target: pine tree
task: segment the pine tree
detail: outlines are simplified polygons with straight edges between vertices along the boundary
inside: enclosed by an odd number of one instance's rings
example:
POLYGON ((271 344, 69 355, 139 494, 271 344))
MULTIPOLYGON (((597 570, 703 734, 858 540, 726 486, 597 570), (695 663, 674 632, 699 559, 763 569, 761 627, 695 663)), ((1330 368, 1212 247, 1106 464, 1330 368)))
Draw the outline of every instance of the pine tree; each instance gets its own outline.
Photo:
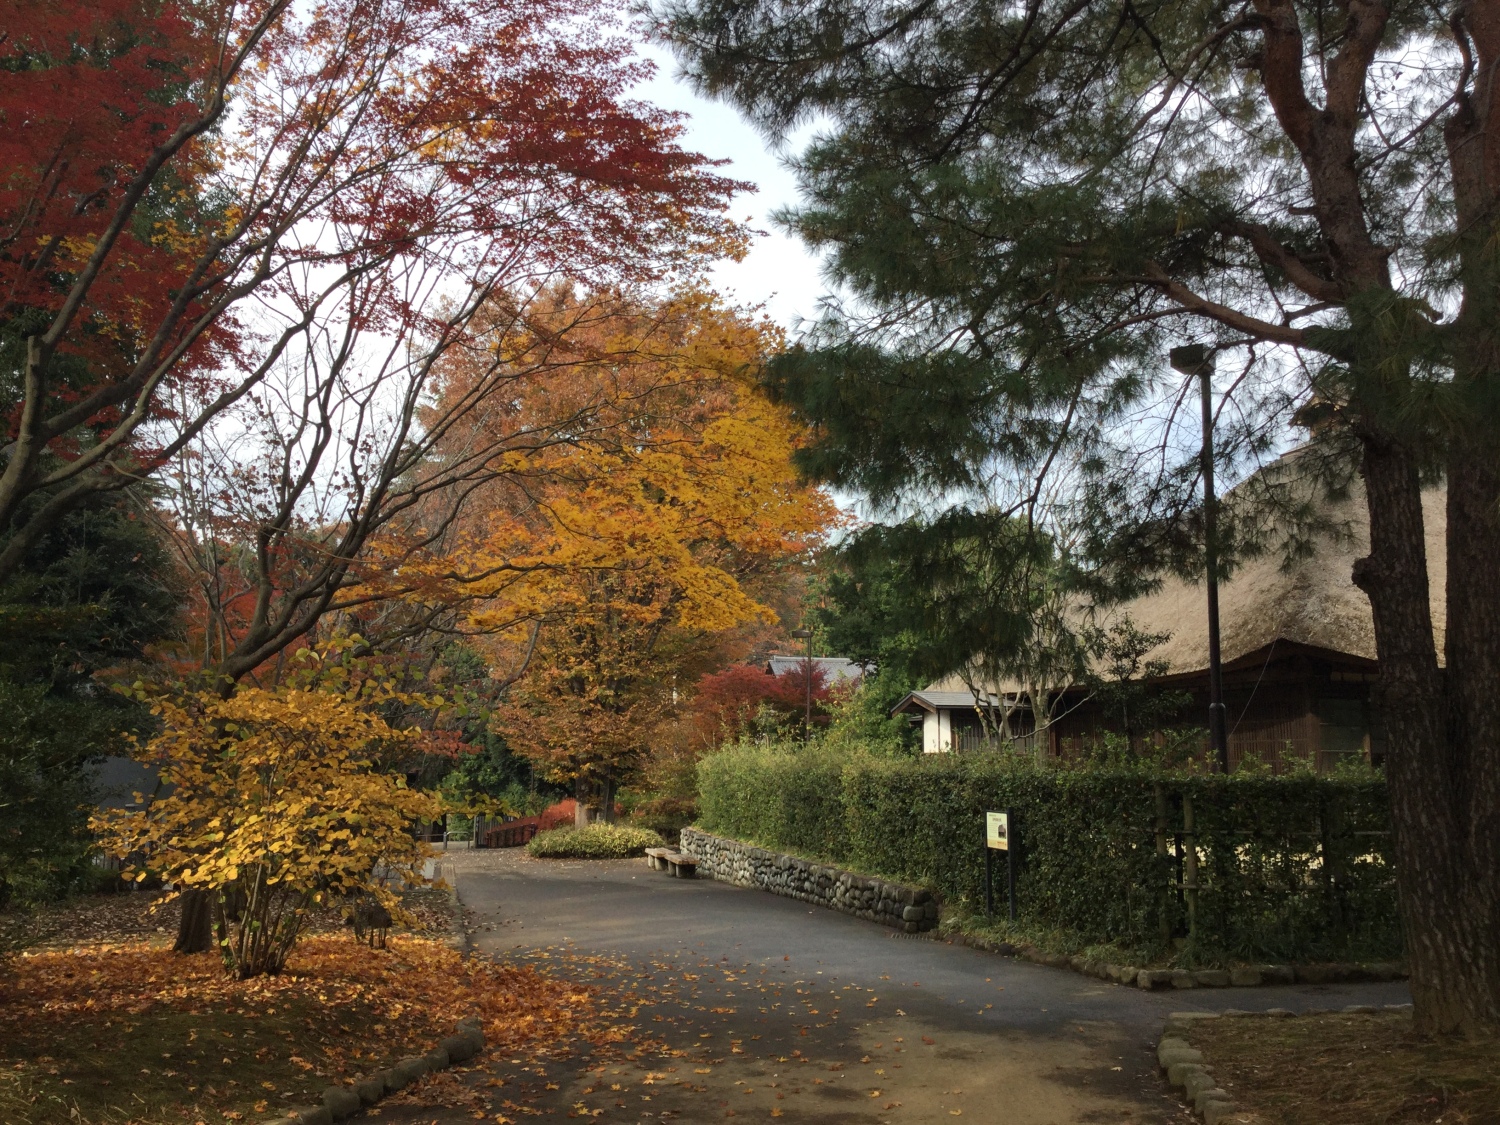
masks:
POLYGON ((1398 879, 1419 1029, 1479 1033, 1500 1019, 1500 597, 1500 381, 1495 241, 1500 180, 1500 87, 1489 78, 1500 57, 1500 2, 1479 0, 1450 9, 1403 0, 1102 0, 1024 0, 1020 3, 836 0, 793 6, 746 0, 675 0, 664 13, 663 31, 704 91, 730 99, 773 136, 813 117, 827 124, 797 160, 804 202, 783 219, 824 257, 851 303, 830 313, 774 374, 780 389, 819 430, 805 464, 815 474, 889 503, 982 490, 1000 507, 1034 515, 1051 487, 1067 494, 1069 516, 1091 516, 1090 561, 1122 563, 1126 577, 1191 539, 1193 470, 1160 409, 1186 390, 1162 380, 1167 346, 1198 340, 1243 370, 1219 417, 1252 419, 1229 434, 1231 453, 1266 439, 1299 403, 1320 413, 1315 463, 1364 480, 1372 547, 1352 575, 1372 603, 1381 669, 1378 700, 1387 728, 1398 879), (1439 474, 1447 479, 1447 629, 1440 654, 1430 612, 1420 482, 1439 474))

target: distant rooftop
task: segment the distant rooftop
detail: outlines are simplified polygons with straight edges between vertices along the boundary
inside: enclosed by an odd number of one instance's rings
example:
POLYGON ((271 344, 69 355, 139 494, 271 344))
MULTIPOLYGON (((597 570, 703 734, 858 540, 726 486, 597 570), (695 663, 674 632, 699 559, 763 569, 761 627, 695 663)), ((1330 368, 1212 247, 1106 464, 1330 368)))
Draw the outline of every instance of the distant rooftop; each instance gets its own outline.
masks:
MULTIPOLYGON (((826 683, 831 684, 841 682, 858 682, 864 674, 864 667, 849 658, 833 657, 814 657, 813 662, 822 671, 826 683)), ((769 674, 779 675, 800 670, 807 658, 805 656, 774 654, 768 658, 765 668, 769 674)))

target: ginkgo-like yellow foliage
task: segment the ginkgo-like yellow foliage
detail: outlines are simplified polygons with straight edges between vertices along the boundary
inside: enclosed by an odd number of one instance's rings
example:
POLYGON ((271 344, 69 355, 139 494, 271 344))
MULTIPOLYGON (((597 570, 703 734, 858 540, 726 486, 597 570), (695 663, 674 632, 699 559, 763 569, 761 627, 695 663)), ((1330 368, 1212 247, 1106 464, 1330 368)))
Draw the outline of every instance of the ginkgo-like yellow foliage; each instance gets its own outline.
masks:
POLYGON ((382 705, 399 702, 437 703, 398 692, 392 682, 351 657, 349 642, 296 654, 294 672, 277 688, 240 687, 226 698, 215 692, 136 689, 160 722, 160 732, 138 747, 137 759, 160 768, 161 790, 139 810, 108 810, 94 819, 105 850, 127 860, 127 871, 140 880, 152 871, 179 888, 204 890, 213 894, 216 937, 227 969, 241 979, 280 971, 299 934, 306 912, 314 902, 372 897, 398 917, 402 914, 393 888, 419 880, 428 849, 412 835, 412 824, 437 815, 436 800, 375 767, 375 760, 422 736, 420 731, 395 729, 378 713, 382 705))
POLYGON ((782 345, 775 327, 694 290, 663 299, 557 290, 519 310, 496 305, 494 335, 471 352, 454 352, 443 378, 445 396, 469 395, 476 381, 504 377, 512 382, 504 406, 468 420, 443 443, 444 454, 459 459, 475 448, 501 448, 467 515, 424 562, 403 561, 398 579, 426 599, 461 606, 468 628, 490 637, 482 646, 503 673, 526 669, 499 713, 507 741, 559 781, 616 781, 643 752, 670 699, 671 660, 693 642, 771 618, 755 587, 818 547, 839 516, 829 496, 801 480, 792 459, 803 433, 788 411, 764 397, 757 380, 766 357, 782 345))

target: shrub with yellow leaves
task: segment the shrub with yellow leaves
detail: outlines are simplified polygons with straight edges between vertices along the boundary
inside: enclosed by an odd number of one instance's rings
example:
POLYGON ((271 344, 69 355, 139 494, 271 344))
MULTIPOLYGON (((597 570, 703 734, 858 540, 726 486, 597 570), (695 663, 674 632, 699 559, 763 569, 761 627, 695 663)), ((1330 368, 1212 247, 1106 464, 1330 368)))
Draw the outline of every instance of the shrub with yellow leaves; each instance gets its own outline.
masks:
POLYGON ((160 793, 140 810, 109 810, 94 818, 105 850, 128 861, 127 873, 139 880, 153 872, 178 888, 210 892, 216 939, 227 970, 241 980, 282 970, 312 903, 370 896, 398 918, 403 916, 394 887, 419 881, 429 849, 412 835, 412 824, 438 815, 437 800, 376 767, 376 760, 422 737, 422 731, 392 727, 380 711, 393 703, 437 707, 442 701, 399 691, 378 666, 352 657, 359 638, 349 638, 322 649, 295 654, 293 671, 277 688, 239 687, 226 697, 219 692, 133 688, 160 720, 160 732, 138 747, 137 759, 160 769, 160 793))

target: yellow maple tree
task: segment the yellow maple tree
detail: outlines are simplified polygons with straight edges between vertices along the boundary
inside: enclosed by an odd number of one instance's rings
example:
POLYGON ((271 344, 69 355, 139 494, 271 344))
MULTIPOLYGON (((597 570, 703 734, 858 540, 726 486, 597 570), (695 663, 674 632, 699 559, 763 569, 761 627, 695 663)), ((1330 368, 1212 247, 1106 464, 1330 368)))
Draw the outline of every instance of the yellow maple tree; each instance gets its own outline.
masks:
MULTIPOLYGON (((453 457, 476 445, 506 447, 479 501, 426 566, 426 594, 463 603, 466 628, 485 636, 484 649, 498 669, 525 670, 498 714, 502 734, 554 779, 604 788, 589 800, 609 808, 609 790, 647 748, 653 727, 672 702, 663 681, 693 642, 773 618, 756 586, 819 547, 840 516, 828 495, 802 482, 792 461, 802 433, 788 411, 766 399, 757 382, 763 361, 783 344, 776 327, 697 290, 651 299, 613 293, 579 294, 561 287, 528 304, 525 315, 504 307, 495 310, 496 333, 484 346, 504 352, 515 386, 507 409, 470 422, 488 429, 482 442, 456 431, 444 446, 453 457)), ((470 394, 474 373, 494 369, 488 350, 467 366, 460 356, 444 374, 445 395, 470 394)), ((408 565, 401 581, 419 582, 408 565)))
POLYGON ((434 819, 439 804, 426 793, 406 788, 405 779, 377 768, 377 759, 422 738, 422 731, 391 727, 380 710, 393 703, 439 706, 441 701, 400 692, 379 667, 351 657, 359 638, 349 638, 294 654, 292 671, 277 688, 241 686, 231 693, 135 687, 161 725, 157 734, 137 746, 137 759, 160 769, 159 794, 138 809, 103 811, 92 823, 106 851, 127 861, 126 873, 140 880, 152 872, 179 888, 211 892, 217 943, 227 970, 240 979, 280 972, 301 931, 308 909, 316 902, 345 902, 367 895, 397 917, 403 916, 394 888, 420 881, 428 850, 410 831, 416 821, 434 819))

